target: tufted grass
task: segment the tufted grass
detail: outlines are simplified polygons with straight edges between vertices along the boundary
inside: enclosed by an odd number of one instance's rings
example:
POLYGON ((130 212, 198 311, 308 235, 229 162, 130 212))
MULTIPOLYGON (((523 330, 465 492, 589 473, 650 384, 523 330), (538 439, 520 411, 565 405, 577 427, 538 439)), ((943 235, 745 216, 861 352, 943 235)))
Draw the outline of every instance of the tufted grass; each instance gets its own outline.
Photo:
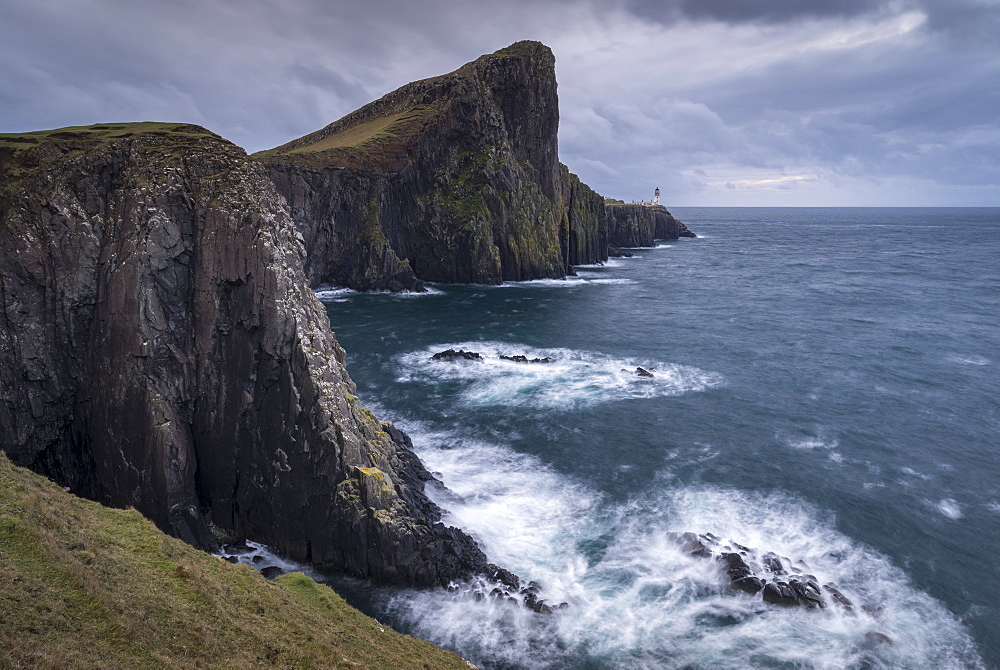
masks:
POLYGON ((350 607, 336 592, 300 573, 284 575, 269 583, 249 566, 231 564, 164 534, 136 511, 112 509, 67 493, 46 479, 13 465, 0 451, 0 640, 0 667, 42 669, 233 668, 468 668, 463 660, 428 643, 398 633, 350 607))

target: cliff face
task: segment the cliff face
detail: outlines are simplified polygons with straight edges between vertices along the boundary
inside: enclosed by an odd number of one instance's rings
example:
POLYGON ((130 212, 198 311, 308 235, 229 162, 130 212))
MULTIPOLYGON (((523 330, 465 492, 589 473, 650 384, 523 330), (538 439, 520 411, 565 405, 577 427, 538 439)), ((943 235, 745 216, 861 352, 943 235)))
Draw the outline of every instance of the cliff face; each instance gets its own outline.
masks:
POLYGON ((470 537, 437 523, 440 513, 421 491, 429 476, 408 448, 406 437, 359 405, 324 310, 307 287, 302 239, 262 166, 233 145, 198 127, 169 124, 123 124, 0 136, 0 430, 0 445, 17 464, 27 465, 86 496, 117 506, 134 506, 163 528, 199 546, 211 544, 210 524, 272 545, 295 559, 388 582, 434 584, 482 569, 485 559, 470 537))
POLYGON ((564 276, 566 268, 559 227, 566 219, 560 203, 564 192, 557 150, 558 106, 552 51, 538 42, 521 42, 470 63, 449 74, 408 84, 317 132, 255 156, 267 166, 270 177, 288 201, 293 218, 303 234, 309 254, 307 266, 312 284, 333 283, 363 289, 414 288, 419 281, 498 283, 502 281, 564 276))
POLYGON ((654 239, 677 239, 681 237, 696 237, 687 227, 676 219, 662 206, 651 206, 627 204, 608 204, 605 209, 609 245, 616 247, 650 247, 655 245, 654 239))
POLYGON ((608 232, 604 198, 580 181, 565 165, 561 165, 562 205, 564 219, 560 228, 562 233, 561 240, 567 266, 590 264, 605 261, 608 256, 608 232))

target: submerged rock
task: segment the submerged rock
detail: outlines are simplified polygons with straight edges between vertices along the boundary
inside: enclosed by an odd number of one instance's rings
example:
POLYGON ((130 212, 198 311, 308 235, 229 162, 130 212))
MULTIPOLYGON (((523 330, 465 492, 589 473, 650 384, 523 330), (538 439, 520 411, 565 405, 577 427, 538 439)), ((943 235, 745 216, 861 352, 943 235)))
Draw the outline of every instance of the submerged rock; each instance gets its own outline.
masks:
MULTIPOLYGON (((790 574, 785 567, 793 562, 770 551, 760 555, 752 548, 733 542, 726 543, 710 533, 699 535, 688 533, 668 533, 667 537, 678 545, 681 551, 689 555, 707 558, 713 557, 721 563, 731 588, 743 591, 751 595, 761 594, 763 601, 775 605, 811 608, 826 608, 828 604, 823 595, 823 590, 832 598, 833 602, 849 611, 853 611, 854 604, 831 584, 825 584, 821 589, 815 576, 808 574, 790 574)), ((794 565, 794 569, 803 571, 808 568, 801 562, 794 565)))
POLYGON ((631 258, 635 255, 630 252, 624 251, 615 247, 609 247, 608 249, 607 256, 610 258, 631 258))
POLYGON ((503 360, 526 363, 549 363, 550 361, 549 357, 528 359, 525 355, 518 355, 510 356, 500 354, 499 358, 503 360))
POLYGON ((480 361, 484 360, 480 353, 471 351, 449 349, 434 354, 430 357, 434 360, 454 361, 457 360, 471 360, 480 361))

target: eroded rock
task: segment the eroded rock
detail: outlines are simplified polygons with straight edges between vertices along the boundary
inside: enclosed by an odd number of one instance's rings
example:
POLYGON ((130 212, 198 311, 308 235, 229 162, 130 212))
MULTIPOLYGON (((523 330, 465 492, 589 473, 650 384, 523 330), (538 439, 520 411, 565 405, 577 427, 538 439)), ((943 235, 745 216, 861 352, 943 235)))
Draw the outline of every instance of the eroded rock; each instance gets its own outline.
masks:
POLYGON ((452 361, 461 360, 469 360, 480 361, 484 360, 480 353, 471 351, 449 349, 434 354, 430 357, 434 360, 452 361))

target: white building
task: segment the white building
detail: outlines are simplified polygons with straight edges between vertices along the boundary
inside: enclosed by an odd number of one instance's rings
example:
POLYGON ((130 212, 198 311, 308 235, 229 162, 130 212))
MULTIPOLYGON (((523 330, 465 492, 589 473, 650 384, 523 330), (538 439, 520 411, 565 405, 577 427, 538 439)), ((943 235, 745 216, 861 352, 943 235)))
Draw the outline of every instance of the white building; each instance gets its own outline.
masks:
POLYGON ((654 192, 652 201, 632 201, 631 204, 635 204, 649 206, 660 206, 660 189, 657 187, 654 192))

